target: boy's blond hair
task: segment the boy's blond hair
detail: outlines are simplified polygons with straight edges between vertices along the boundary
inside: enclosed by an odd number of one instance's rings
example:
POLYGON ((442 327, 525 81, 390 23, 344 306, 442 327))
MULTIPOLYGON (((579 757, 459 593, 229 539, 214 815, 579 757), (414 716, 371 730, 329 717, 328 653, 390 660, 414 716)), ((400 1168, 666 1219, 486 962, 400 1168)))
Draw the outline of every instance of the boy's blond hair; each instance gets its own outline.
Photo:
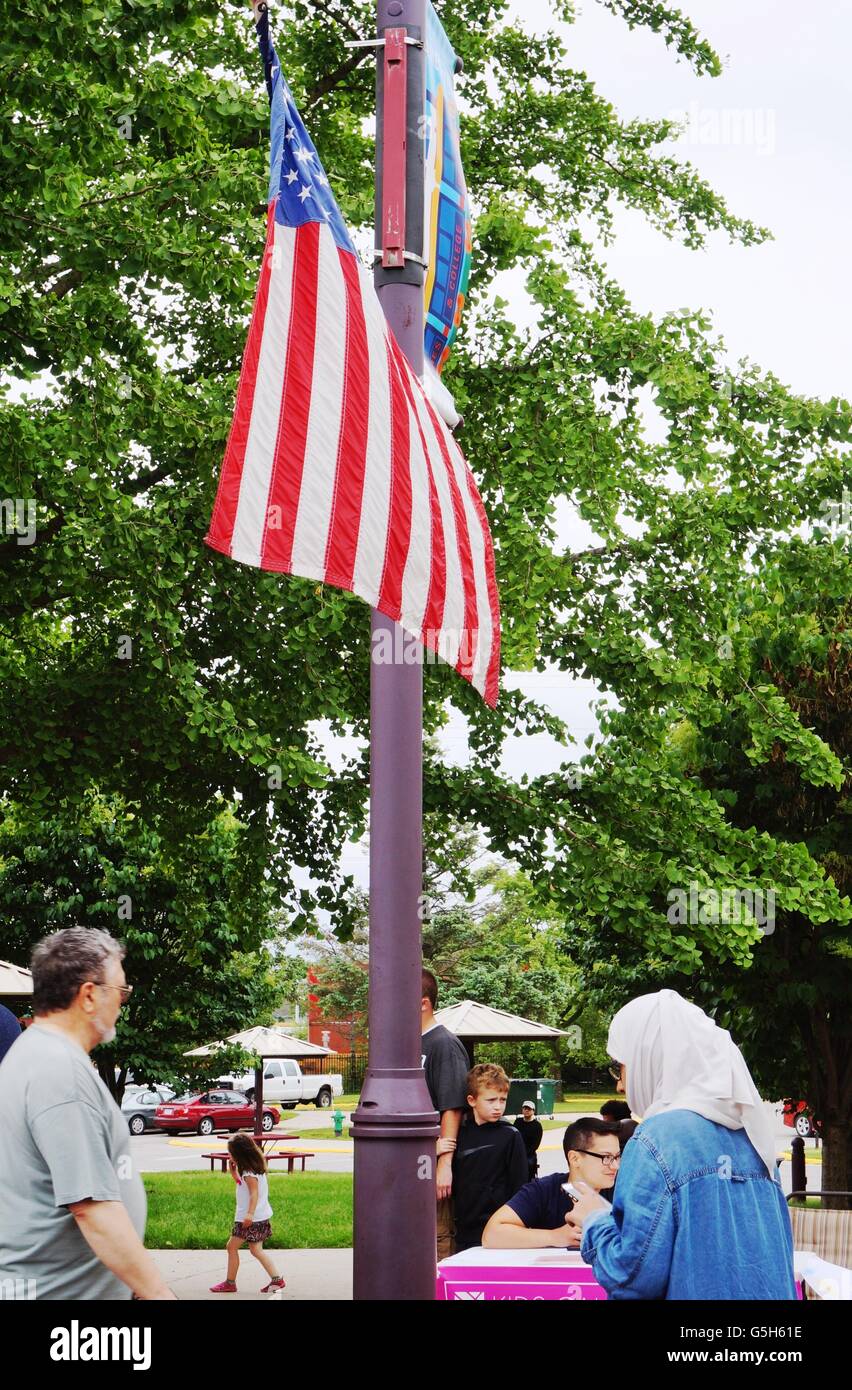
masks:
POLYGON ((467 1094, 475 1096, 482 1090, 490 1087, 508 1092, 510 1084, 509 1078, 503 1068, 497 1064, 482 1063, 474 1066, 469 1070, 466 1080, 467 1094))

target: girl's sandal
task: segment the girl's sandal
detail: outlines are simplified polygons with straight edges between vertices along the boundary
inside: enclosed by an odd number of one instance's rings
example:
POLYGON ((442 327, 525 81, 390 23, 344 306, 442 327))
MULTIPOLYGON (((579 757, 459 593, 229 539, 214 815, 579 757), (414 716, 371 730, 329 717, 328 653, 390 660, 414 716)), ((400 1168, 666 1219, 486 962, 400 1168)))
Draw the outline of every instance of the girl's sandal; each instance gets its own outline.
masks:
POLYGON ((268 1293, 280 1288, 284 1288, 287 1284, 282 1276, 277 1276, 259 1291, 262 1293, 268 1293))
POLYGON ((214 1286, 211 1286, 210 1291, 214 1293, 235 1293, 237 1289, 236 1281, 226 1280, 214 1286))

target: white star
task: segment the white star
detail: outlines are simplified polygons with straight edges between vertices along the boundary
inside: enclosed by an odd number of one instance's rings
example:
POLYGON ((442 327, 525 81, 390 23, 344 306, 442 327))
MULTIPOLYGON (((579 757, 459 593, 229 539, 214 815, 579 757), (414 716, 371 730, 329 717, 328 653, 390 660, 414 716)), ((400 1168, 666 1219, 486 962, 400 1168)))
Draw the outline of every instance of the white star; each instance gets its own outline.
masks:
POLYGON ((309 161, 313 158, 312 154, 300 146, 295 152, 295 157, 301 164, 309 161))
POLYGON ((289 170, 287 177, 287 182, 289 186, 299 178, 297 171, 293 170, 289 170))
POLYGON ((324 174, 320 174, 317 179, 317 181, 321 186, 325 187, 329 187, 329 182, 327 178, 324 174))
POLYGON ((294 141, 297 137, 297 133, 294 127, 290 126, 285 132, 285 136, 288 141, 294 141))
POLYGON ((300 201, 304 204, 305 200, 312 195, 312 190, 310 186, 303 186, 299 194, 300 201))

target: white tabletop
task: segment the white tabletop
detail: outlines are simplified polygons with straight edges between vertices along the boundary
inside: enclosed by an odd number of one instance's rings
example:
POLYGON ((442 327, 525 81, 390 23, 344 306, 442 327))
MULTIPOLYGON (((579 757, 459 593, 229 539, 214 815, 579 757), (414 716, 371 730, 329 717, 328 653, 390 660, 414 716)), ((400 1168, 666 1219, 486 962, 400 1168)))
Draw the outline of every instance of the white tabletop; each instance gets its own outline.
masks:
POLYGON ((439 1270, 463 1267, 486 1267, 539 1268, 543 1267, 590 1268, 582 1259, 578 1250, 553 1247, 538 1249, 486 1249, 482 1247, 472 1247, 447 1258, 439 1263, 439 1270))

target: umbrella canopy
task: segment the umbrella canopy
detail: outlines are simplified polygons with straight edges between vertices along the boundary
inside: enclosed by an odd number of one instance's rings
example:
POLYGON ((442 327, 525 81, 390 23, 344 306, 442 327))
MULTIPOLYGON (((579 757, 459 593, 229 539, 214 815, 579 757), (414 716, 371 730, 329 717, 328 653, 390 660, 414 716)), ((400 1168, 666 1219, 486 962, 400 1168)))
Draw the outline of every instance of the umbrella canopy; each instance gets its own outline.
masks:
POLYGON ((464 1000, 454 1005, 448 1006, 435 1013, 435 1020, 461 1039, 476 1041, 551 1041, 567 1034, 565 1030, 531 1021, 520 1016, 470 1000, 464 1000))
POLYGON ((29 995, 33 994, 32 976, 29 970, 6 961, 0 961, 0 995, 29 995))
POLYGON ((332 1055, 330 1049, 291 1036, 278 1029, 257 1026, 229 1036, 223 1041, 216 1042, 185 1052, 185 1056, 201 1057, 210 1056, 228 1045, 240 1045, 248 1051, 264 1059, 283 1057, 294 1058, 332 1055))

